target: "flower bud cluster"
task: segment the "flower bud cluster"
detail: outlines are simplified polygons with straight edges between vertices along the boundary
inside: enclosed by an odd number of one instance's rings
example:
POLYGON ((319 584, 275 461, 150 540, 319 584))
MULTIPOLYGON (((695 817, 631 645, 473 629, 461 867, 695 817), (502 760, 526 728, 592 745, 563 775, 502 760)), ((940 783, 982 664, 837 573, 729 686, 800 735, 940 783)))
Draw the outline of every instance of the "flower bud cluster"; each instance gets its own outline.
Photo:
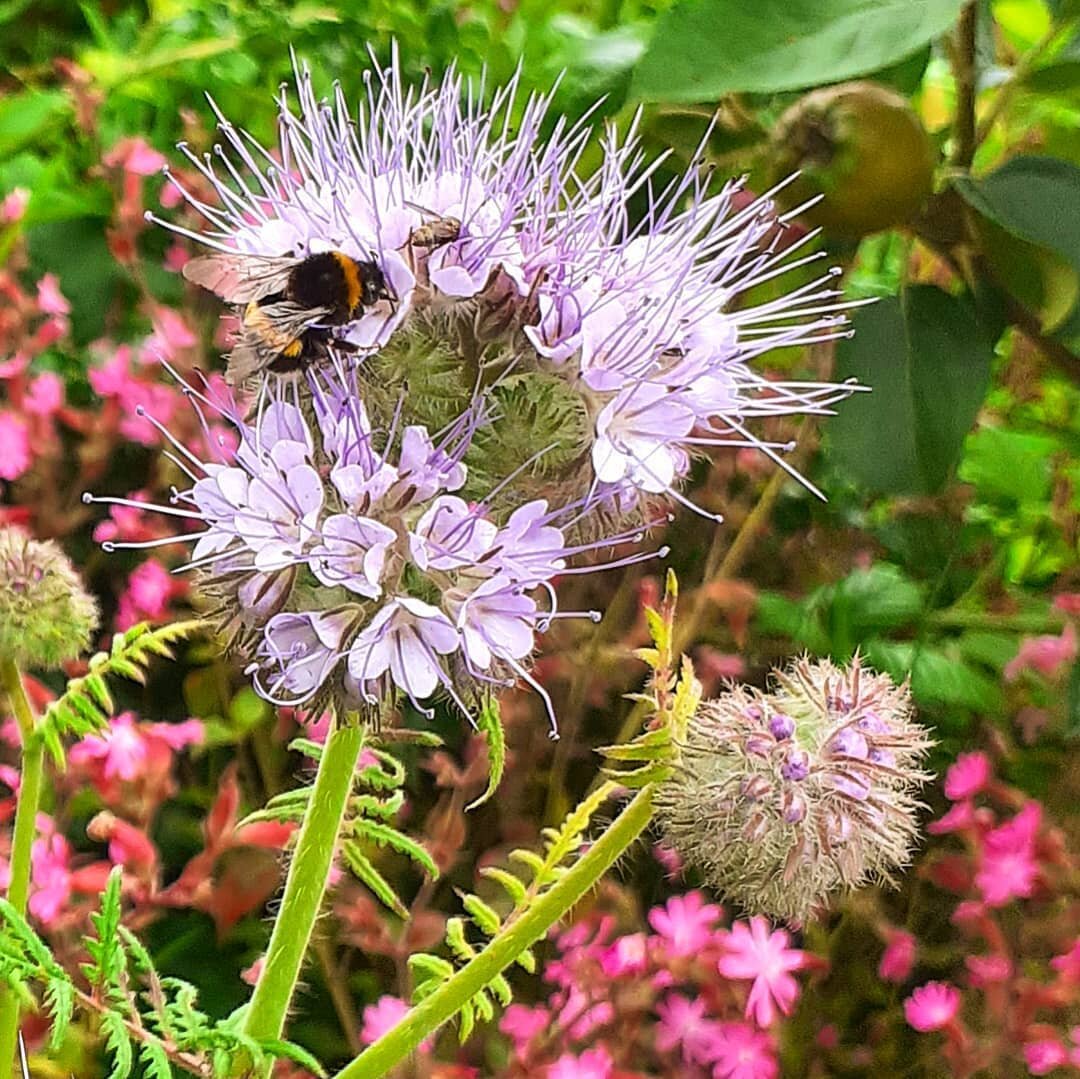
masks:
POLYGON ((845 669, 824 660, 799 660, 784 672, 775 671, 770 692, 740 686, 701 705, 692 720, 675 774, 661 789, 659 815, 667 840, 719 892, 745 909, 792 921, 802 921, 823 907, 834 894, 873 882, 891 882, 894 871, 906 865, 917 836, 918 789, 930 778, 920 765, 931 743, 926 730, 913 721, 909 689, 865 669, 857 658, 845 669))
POLYGON ((54 669, 85 651, 98 624, 97 603, 87 591, 67 556, 54 541, 35 541, 17 527, 0 528, 0 655, 13 660, 21 667, 54 669))

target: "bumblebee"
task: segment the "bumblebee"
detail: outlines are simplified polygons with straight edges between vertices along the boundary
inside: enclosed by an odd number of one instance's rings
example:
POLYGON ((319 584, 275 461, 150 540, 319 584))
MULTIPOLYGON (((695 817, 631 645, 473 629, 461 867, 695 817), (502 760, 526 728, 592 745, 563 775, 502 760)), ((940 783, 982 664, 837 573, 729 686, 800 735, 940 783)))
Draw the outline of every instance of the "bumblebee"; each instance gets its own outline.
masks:
MULTIPOLYGON (((215 293, 225 302, 242 308, 240 337, 229 356, 225 379, 231 385, 239 385, 266 370, 283 375, 293 374, 325 356, 335 327, 345 324, 382 300, 394 301, 377 261, 359 261, 339 251, 328 251, 301 258, 222 253, 194 258, 183 267, 184 278, 215 293)), ((348 343, 339 340, 336 346, 348 350, 348 343)))

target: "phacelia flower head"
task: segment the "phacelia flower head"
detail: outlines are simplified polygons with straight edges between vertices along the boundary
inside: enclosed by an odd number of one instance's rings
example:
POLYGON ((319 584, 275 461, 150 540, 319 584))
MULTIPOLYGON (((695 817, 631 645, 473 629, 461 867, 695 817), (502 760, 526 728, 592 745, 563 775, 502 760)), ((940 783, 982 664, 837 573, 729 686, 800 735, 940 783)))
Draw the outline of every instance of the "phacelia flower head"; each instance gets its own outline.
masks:
POLYGON ((891 882, 896 870, 907 863, 917 835, 917 790, 929 777, 919 766, 931 743, 925 730, 912 720, 909 690, 863 668, 858 658, 844 669, 829 662, 802 659, 783 672, 775 671, 770 692, 740 687, 701 705, 690 723, 677 768, 659 792, 659 816, 668 842, 724 897, 747 909, 798 923, 822 908, 834 894, 872 882, 891 882))
POLYGON ((98 624, 98 609, 67 557, 54 541, 35 541, 17 527, 0 528, 0 653, 24 667, 54 669, 85 651, 98 624))
POLYGON ((746 426, 754 417, 827 411, 853 387, 766 381, 748 365, 768 350, 846 335, 844 308, 833 271, 766 302, 746 301, 749 289, 821 256, 802 253, 812 234, 785 247, 777 242, 778 219, 768 196, 737 209, 741 180, 713 192, 710 172, 698 164, 658 191, 652 179, 662 161, 647 161, 634 126, 622 140, 611 131, 602 139, 600 168, 586 177, 577 170, 592 135, 587 125, 548 118, 551 95, 534 95, 518 106, 516 78, 485 103, 453 69, 440 83, 403 88, 395 54, 388 69, 366 73, 367 91, 356 119, 339 87, 331 100, 318 98, 308 69, 298 69, 295 107, 284 91, 278 103, 280 142, 274 153, 261 150, 219 113, 224 146, 204 159, 180 147, 221 200, 215 209, 173 179, 176 189, 210 227, 193 238, 218 253, 245 259, 298 259, 333 251, 376 269, 385 286, 382 297, 302 332, 318 337, 320 352, 345 351, 359 364, 372 421, 385 426, 394 415, 434 431, 469 407, 478 390, 489 400, 488 419, 470 468, 529 465, 518 485, 549 496, 553 487, 626 507, 677 492, 694 456, 717 446, 755 445, 774 455, 746 426), (635 219, 629 205, 643 195, 647 211, 635 219))
MULTIPOLYGON (((756 416, 826 412, 853 387, 766 381, 748 365, 768 349, 830 339, 848 332, 833 272, 760 304, 743 293, 817 257, 776 241, 783 227, 767 197, 736 209, 737 182, 712 193, 708 171, 696 165, 669 185, 657 185, 634 132, 603 139, 595 173, 578 173, 591 136, 588 126, 547 118, 550 94, 516 102, 516 78, 486 102, 453 70, 437 84, 404 89, 395 55, 388 69, 369 72, 358 117, 339 90, 320 100, 306 67, 298 70, 294 104, 281 92, 278 147, 264 152, 219 113, 223 146, 203 159, 180 147, 201 176, 200 193, 172 185, 209 227, 201 234, 164 222, 212 252, 189 277, 215 290, 242 324, 230 371, 246 398, 240 408, 187 388, 204 417, 214 411, 237 430, 239 446, 208 462, 173 442, 174 458, 191 480, 166 511, 189 523, 197 542, 191 559, 264 698, 317 710, 327 701, 361 709, 399 692, 417 705, 442 692, 467 709, 478 691, 524 678, 551 704, 527 668, 536 632, 556 616, 553 578, 587 570, 577 557, 619 543, 640 543, 648 526, 664 520, 695 455, 726 446, 764 445, 745 426, 756 416), (347 294, 323 305, 294 270, 316 256, 347 294), (206 203, 204 181, 217 192, 217 207, 206 203)), ((134 410, 147 429, 168 438, 162 418, 146 404, 134 410)))
POLYGON ((589 542, 571 541, 568 524, 585 509, 580 502, 554 510, 541 498, 510 507, 498 492, 482 494, 463 459, 481 415, 466 413, 435 437, 416 424, 380 432, 371 423, 355 378, 338 369, 312 377, 304 406, 283 386, 265 391, 253 418, 246 420, 227 404, 187 388, 200 415, 213 411, 236 427, 238 448, 222 451, 222 461, 202 461, 176 442, 173 448, 190 481, 163 510, 198 528, 182 537, 194 542, 189 567, 198 571, 202 592, 216 601, 222 625, 245 661, 258 692, 270 702, 318 711, 328 701, 350 710, 374 709, 399 691, 417 706, 440 691, 469 713, 478 694, 523 679, 549 700, 527 669, 536 633, 558 616, 552 578, 574 572, 570 560, 609 543, 642 538, 638 532, 589 542))

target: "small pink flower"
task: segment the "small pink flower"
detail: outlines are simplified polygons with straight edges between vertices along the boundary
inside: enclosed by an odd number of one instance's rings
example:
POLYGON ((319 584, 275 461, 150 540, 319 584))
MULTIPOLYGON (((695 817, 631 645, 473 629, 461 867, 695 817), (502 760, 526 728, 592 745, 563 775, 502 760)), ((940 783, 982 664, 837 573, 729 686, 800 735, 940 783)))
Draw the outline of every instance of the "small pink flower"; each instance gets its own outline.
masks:
POLYGON ((0 478, 7 480, 15 480, 30 468, 32 458, 27 425, 12 412, 0 412, 0 478))
POLYGON ((1080 592, 1072 592, 1070 593, 1060 593, 1055 596, 1053 602, 1053 607, 1068 615, 1075 616, 1080 615, 1080 592))
POLYGON ((1035 855, 1035 840, 1041 820, 1041 804, 1030 801, 1012 820, 986 834, 975 881, 987 905, 991 907, 1003 906, 1013 898, 1031 897, 1038 874, 1038 865, 1035 855))
POLYGON ((60 290, 59 280, 53 273, 46 273, 37 283, 37 304, 41 311, 46 314, 64 316, 69 314, 71 309, 69 301, 65 298, 60 290))
POLYGON ((1050 962, 1051 966, 1063 979, 1080 985, 1080 937, 1078 937, 1068 951, 1053 958, 1050 962))
POLYGON ((944 789, 947 798, 954 802, 969 799, 984 790, 991 773, 990 761, 986 754, 981 752, 961 753, 954 764, 950 766, 946 774, 944 789))
POLYGON ((773 1041, 767 1033, 756 1030, 744 1023, 720 1023, 721 1031, 713 1073, 714 1079, 777 1079, 779 1072, 773 1041))
POLYGON ((1060 669, 1074 660, 1077 655, 1077 637, 1074 625, 1070 622, 1064 628, 1060 636, 1046 635, 1035 637, 1026 637, 1022 640, 1017 656, 1007 664, 1003 672, 1006 681, 1015 681, 1024 670, 1033 670, 1048 678, 1052 678, 1059 673, 1060 669))
POLYGON ((544 1007, 533 1007, 517 1004, 511 1004, 506 1009, 499 1023, 499 1030, 514 1041, 515 1047, 520 1055, 535 1036, 550 1026, 552 1020, 549 1012, 544 1007))
POLYGON ((69 758, 73 764, 82 764, 96 758, 103 762, 103 773, 106 779, 118 779, 128 782, 135 780, 141 773, 147 754, 145 742, 135 722, 134 713, 126 712, 115 717, 107 729, 100 735, 90 735, 71 748, 69 758))
POLYGON ((149 176, 160 172, 166 164, 166 158, 152 147, 142 137, 125 137, 114 145, 103 157, 103 163, 110 168, 121 168, 125 171, 140 176, 149 176))
POLYGON ((916 939, 911 933, 904 930, 891 930, 888 935, 886 947, 878 967, 878 974, 883 980, 902 984, 909 977, 915 961, 917 946, 916 939))
POLYGON ((34 841, 31 850, 31 861, 33 890, 28 903, 29 912, 46 926, 56 921, 71 896, 70 846, 66 838, 53 830, 52 821, 40 814, 38 829, 42 836, 34 841))
MULTIPOLYGON (((363 1044, 372 1044, 395 1026, 409 1012, 409 1006, 398 997, 391 995, 382 995, 375 1004, 369 1005, 363 1009, 363 1021, 360 1037, 363 1044)), ((430 1051, 432 1039, 428 1038, 420 1044, 420 1050, 424 1052, 430 1051)))
POLYGON ((30 382, 23 403, 23 408, 28 412, 42 416, 51 416, 63 406, 65 389, 63 380, 54 372, 46 372, 39 375, 30 382))
POLYGON ((659 1017, 655 1037, 657 1048, 663 1052, 671 1052, 679 1047, 686 1063, 690 1065, 707 1065, 713 1063, 719 1056, 720 1024, 707 1017, 707 1006, 703 999, 690 1000, 679 994, 671 994, 657 1003, 656 1010, 659 1017))
POLYGON ((1024 1044, 1023 1053, 1030 1074, 1039 1076, 1046 1075, 1069 1062, 1069 1055, 1064 1045, 1055 1039, 1044 1039, 1024 1044))
POLYGON ((613 1061, 610 1054, 604 1046, 598 1046, 577 1056, 570 1054, 564 1054, 548 1068, 545 1079, 610 1079, 613 1068, 613 1061))
POLYGON ((927 826, 927 831, 933 835, 948 834, 973 828, 977 821, 977 812, 973 803, 969 801, 960 801, 955 804, 938 819, 930 822, 927 826))
POLYGON ((754 916, 749 923, 735 922, 730 932, 722 934, 724 953, 718 963, 719 972, 729 978, 754 979, 746 1006, 746 1018, 753 1016, 760 1028, 772 1025, 778 1013, 789 1014, 798 996, 799 985, 790 972, 802 968, 804 961, 803 951, 789 948, 789 933, 780 929, 770 932, 768 920, 761 916, 754 916))
POLYGON ((86 373, 91 386, 100 397, 116 397, 122 395, 133 380, 130 374, 131 348, 126 345, 120 345, 105 361, 100 367, 92 368, 86 373))
POLYGON ((619 937, 612 945, 601 954, 599 962, 605 975, 612 978, 642 972, 647 967, 647 938, 643 932, 619 937))
POLYGON ((30 200, 30 193, 26 188, 16 187, 0 200, 0 223, 9 224, 16 222, 23 217, 30 200))
POLYGON ((705 903, 700 891, 692 891, 681 897, 672 896, 663 907, 655 907, 649 911, 648 920, 653 929, 664 939, 666 948, 671 955, 680 956, 694 955, 712 941, 716 921, 721 917, 722 911, 717 905, 705 903))
POLYGON ((998 954, 989 955, 973 955, 965 958, 965 964, 968 970, 970 983, 974 988, 984 989, 993 984, 999 984, 1008 980, 1013 975, 1013 967, 1011 961, 1005 956, 998 954))
POLYGON ((922 1032, 928 1032, 941 1029, 953 1021, 959 1009, 961 999, 959 991, 955 987, 940 982, 932 981, 916 989, 912 993, 904 1002, 904 1011, 908 1024, 916 1030, 922 1032))
POLYGON ((140 564, 129 577, 127 587, 120 598, 116 620, 118 630, 125 630, 142 621, 160 621, 168 615, 170 601, 186 589, 186 583, 170 574, 159 562, 151 559, 140 564))
POLYGON ((261 976, 265 962, 266 957, 264 953, 258 957, 250 966, 241 971, 240 976, 245 983, 251 986, 255 986, 261 976))
POLYGON ((163 265, 166 270, 175 273, 179 273, 191 258, 191 254, 184 245, 178 242, 173 242, 166 250, 163 265))

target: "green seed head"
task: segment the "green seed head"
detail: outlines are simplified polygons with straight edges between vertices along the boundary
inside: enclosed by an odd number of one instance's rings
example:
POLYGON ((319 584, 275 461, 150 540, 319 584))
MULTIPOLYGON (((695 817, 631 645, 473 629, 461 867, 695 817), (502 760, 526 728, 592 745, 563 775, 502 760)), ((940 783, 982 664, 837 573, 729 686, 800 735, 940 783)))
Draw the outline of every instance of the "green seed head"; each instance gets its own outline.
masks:
POLYGON ((20 667, 54 669, 85 651, 98 624, 98 609, 66 555, 54 541, 35 541, 18 528, 2 528, 0 532, 0 655, 14 660, 20 667))

